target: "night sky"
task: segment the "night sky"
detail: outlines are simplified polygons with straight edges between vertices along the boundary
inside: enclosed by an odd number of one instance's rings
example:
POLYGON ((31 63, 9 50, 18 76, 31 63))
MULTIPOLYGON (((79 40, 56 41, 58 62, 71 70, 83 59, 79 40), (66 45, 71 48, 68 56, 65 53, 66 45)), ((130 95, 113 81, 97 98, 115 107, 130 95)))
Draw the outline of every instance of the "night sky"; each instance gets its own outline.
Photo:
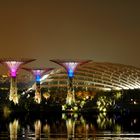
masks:
POLYGON ((0 58, 9 57, 18 57, 35 58, 38 60, 32 63, 31 66, 44 67, 56 66, 53 62, 49 62, 50 59, 58 58, 59 59, 91 59, 95 61, 108 62, 119 63, 137 66, 140 67, 140 0, 96 0, 98 1, 90 0, 30 0, 1 0, 0 3, 0 58))

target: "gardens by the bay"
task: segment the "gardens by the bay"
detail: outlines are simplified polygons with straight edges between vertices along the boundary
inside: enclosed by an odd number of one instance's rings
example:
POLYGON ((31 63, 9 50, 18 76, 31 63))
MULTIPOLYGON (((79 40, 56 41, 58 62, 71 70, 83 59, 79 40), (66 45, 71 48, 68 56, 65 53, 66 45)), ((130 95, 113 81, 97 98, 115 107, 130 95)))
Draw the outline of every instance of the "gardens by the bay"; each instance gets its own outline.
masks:
POLYGON ((0 105, 0 110, 5 113, 18 112, 36 112, 40 111, 45 112, 53 111, 62 112, 104 112, 104 113, 111 112, 120 112, 118 113, 133 111, 139 111, 140 101, 139 90, 119 90, 121 91, 113 90, 109 91, 91 90, 89 89, 85 91, 79 87, 75 88, 73 85, 74 73, 79 65, 83 65, 90 62, 91 60, 54 60, 50 60, 60 65, 65 68, 67 75, 68 79, 68 83, 67 87, 54 87, 50 88, 46 87, 45 88, 41 87, 40 80, 43 75, 48 72, 55 68, 30 68, 22 67, 25 70, 30 72, 34 75, 35 79, 35 89, 27 90, 29 89, 18 89, 17 84, 17 78, 16 80, 17 73, 21 67, 24 64, 34 61, 34 59, 11 59, 7 58, 5 59, 1 59, 0 62, 8 67, 11 79, 9 89, 1 89, 0 100, 1 100, 0 105))
POLYGON ((83 92, 75 91, 75 100, 76 100, 75 104, 71 104, 71 105, 66 104, 66 99, 67 93, 66 95, 67 90, 66 88, 54 89, 56 88, 49 89, 50 91, 48 94, 48 89, 42 87, 41 91, 41 95, 42 101, 38 104, 34 99, 35 91, 26 92, 22 90, 18 92, 19 102, 18 104, 14 104, 14 102, 9 100, 9 94, 8 90, 1 90, 0 99, 0 111, 7 115, 11 113, 20 112, 18 113, 25 112, 35 113, 44 112, 66 112, 95 113, 101 113, 99 112, 106 113, 119 113, 124 114, 130 112, 138 112, 140 107, 140 96, 139 94, 140 90, 117 91, 110 91, 106 92, 98 91, 94 91, 94 95, 89 96, 91 92, 90 90, 89 92, 83 91, 83 92), (66 111, 62 108, 67 107, 66 111), (76 110, 71 110, 71 108, 73 108, 76 110), (84 92, 85 93, 86 96, 84 96, 84 92), (46 99, 46 95, 48 96, 46 99), (83 95, 80 94, 83 93, 83 95))
POLYGON ((105 91, 97 89, 86 88, 86 89, 81 86, 75 86, 75 72, 78 66, 83 65, 91 62, 88 60, 84 61, 74 60, 51 60, 54 62, 61 65, 64 69, 67 77, 66 76, 67 85, 63 87, 59 86, 48 86, 47 81, 43 87, 41 79, 44 75, 54 70, 54 68, 27 67, 23 66, 25 64, 35 60, 33 59, 2 59, 0 62, 5 65, 8 69, 9 75, 9 79, 7 85, 0 83, 0 108, 1 116, 0 120, 1 128, 0 139, 4 139, 8 138, 12 140, 21 139, 38 139, 43 138, 52 139, 67 138, 70 140, 77 138, 77 139, 84 138, 88 139, 93 139, 96 137, 100 138, 106 137, 107 139, 114 138, 119 138, 120 136, 124 138, 130 137, 135 132, 137 137, 137 134, 139 124, 139 117, 136 112, 139 112, 140 104, 140 89, 118 90, 113 90, 105 91), (30 86, 21 85, 17 79, 17 75, 20 69, 24 70, 34 76, 34 80, 30 84, 30 86), (132 132, 128 133, 131 129, 132 132))

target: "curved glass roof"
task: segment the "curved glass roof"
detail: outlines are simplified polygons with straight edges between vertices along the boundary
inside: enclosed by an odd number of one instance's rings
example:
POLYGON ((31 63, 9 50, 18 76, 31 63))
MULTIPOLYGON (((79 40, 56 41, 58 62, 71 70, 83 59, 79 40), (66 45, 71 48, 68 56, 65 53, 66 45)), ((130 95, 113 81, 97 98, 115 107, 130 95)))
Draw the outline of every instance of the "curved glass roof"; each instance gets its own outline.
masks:
MULTIPOLYGON (((78 67, 75 73, 75 75, 73 80, 73 84, 75 88, 80 87, 87 89, 91 89, 108 90, 112 90, 131 89, 136 89, 140 88, 140 68, 138 68, 131 66, 120 64, 111 63, 105 62, 91 62, 84 65, 78 67)), ((46 77, 48 78, 43 81, 45 81, 43 85, 47 84, 50 87, 65 87, 68 85, 67 80, 67 74, 65 69, 63 68, 59 68, 54 70, 46 77)))

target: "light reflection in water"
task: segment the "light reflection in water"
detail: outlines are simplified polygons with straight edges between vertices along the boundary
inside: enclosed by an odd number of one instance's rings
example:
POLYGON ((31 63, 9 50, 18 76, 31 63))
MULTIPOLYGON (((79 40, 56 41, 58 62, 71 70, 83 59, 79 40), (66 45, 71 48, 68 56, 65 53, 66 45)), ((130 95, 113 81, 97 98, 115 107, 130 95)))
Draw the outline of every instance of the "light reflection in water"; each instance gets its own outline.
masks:
POLYGON ((40 139, 41 135, 41 122, 42 121, 39 120, 35 121, 34 125, 35 131, 35 137, 36 139, 40 139))
POLYGON ((93 140, 97 138, 100 139, 100 137, 105 137, 104 139, 110 138, 108 139, 113 140, 111 137, 115 138, 120 137, 128 137, 132 135, 136 135, 140 136, 140 131, 139 127, 135 127, 140 125, 139 117, 133 116, 133 114, 131 119, 131 117, 126 121, 126 116, 125 119, 120 117, 121 116, 108 116, 107 114, 101 113, 92 116, 91 114, 89 115, 74 114, 76 113, 73 114, 62 114, 62 116, 58 117, 57 115, 53 114, 52 116, 47 115, 43 117, 36 117, 28 116, 24 118, 24 117, 19 116, 18 120, 13 118, 12 119, 8 118, 2 119, 5 121, 4 122, 0 120, 0 126, 4 126, 5 127, 0 127, 1 131, 0 132, 0 140, 3 135, 3 134, 7 134, 7 135, 4 136, 7 137, 8 133, 9 132, 9 134, 10 140, 17 140, 21 137, 25 139, 34 139, 38 140, 43 138, 52 139, 58 139, 64 138, 70 140, 77 138, 82 139, 93 140), (7 130, 7 122, 9 127, 9 131, 7 130), (125 121, 124 124, 121 122, 125 121), (133 125, 131 125, 132 123, 133 121, 133 125), (8 121, 11 120, 10 122, 8 121))
POLYGON ((4 106, 3 109, 3 114, 4 118, 8 118, 11 112, 11 110, 6 106, 4 106))
POLYGON ((106 113, 102 112, 104 113, 99 113, 98 117, 97 118, 97 123, 99 127, 99 128, 104 129, 108 128, 107 127, 112 125, 112 120, 113 122, 112 118, 108 118, 106 115, 106 113))
POLYGON ((86 124, 86 122, 84 118, 82 118, 84 117, 75 113, 73 114, 62 114, 62 118, 66 121, 67 131, 67 138, 71 140, 72 139, 76 137, 83 138, 83 137, 88 138, 88 136, 89 130, 93 135, 95 134, 96 130, 95 132, 92 126, 91 128, 92 125, 86 124), (93 131, 94 133, 92 133, 93 131))
POLYGON ((115 122, 115 118, 109 118, 106 113, 102 112, 103 113, 99 113, 97 118, 97 122, 98 126, 100 129, 104 129, 104 130, 108 128, 113 128, 113 131, 118 134, 121 134, 122 133, 122 129, 120 124, 118 124, 115 122))
POLYGON ((14 121, 9 123, 10 136, 10 140, 17 140, 17 136, 19 127, 19 122, 16 118, 14 121))
POLYGON ((43 127, 43 134, 44 132, 47 137, 50 135, 50 125, 49 125, 46 123, 43 127))
POLYGON ((67 132, 68 139, 73 138, 74 138, 75 126, 75 120, 71 118, 69 118, 66 120, 67 132))

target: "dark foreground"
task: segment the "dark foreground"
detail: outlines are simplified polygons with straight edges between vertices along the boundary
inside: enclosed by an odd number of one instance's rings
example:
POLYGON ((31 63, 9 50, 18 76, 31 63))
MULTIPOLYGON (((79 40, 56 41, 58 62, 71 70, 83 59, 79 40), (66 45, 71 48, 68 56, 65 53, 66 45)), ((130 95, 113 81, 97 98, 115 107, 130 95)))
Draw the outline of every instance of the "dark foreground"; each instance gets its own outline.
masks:
POLYGON ((93 113, 80 114, 74 113, 42 113, 44 112, 36 113, 25 113, 27 114, 20 112, 22 113, 2 114, 1 113, 0 122, 0 139, 21 140, 76 140, 97 140, 95 139, 102 140, 131 140, 131 139, 135 140, 140 139, 140 113, 119 114, 93 113))
MULTIPOLYGON (((65 102, 65 97, 61 96, 57 94, 51 94, 50 99, 46 100, 42 98, 41 104, 34 103, 34 93, 26 94, 20 96, 19 104, 15 104, 9 101, 7 92, 1 92, 0 97, 0 140, 6 139, 15 140, 86 140, 131 140, 131 139, 135 140, 140 139, 140 91, 139 90, 135 91, 118 92, 116 93, 112 92, 96 94, 94 97, 90 97, 84 100, 84 105, 82 109, 76 113, 70 113, 62 112, 62 106, 65 102)), ((83 102, 83 99, 77 97, 77 101, 83 102)))

